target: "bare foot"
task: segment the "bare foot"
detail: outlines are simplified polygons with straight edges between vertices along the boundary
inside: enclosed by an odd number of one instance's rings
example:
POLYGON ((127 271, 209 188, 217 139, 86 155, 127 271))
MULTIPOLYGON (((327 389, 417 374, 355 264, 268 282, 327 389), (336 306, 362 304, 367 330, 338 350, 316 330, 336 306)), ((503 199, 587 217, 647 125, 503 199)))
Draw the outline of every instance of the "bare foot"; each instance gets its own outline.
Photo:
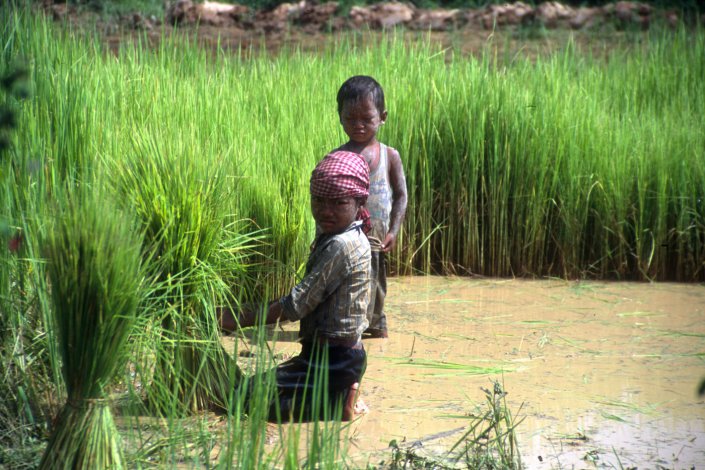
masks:
POLYGON ((369 412, 369 408, 359 396, 359 383, 354 383, 349 389, 343 410, 342 421, 349 421, 360 415, 365 414, 369 412))
POLYGON ((355 406, 354 411, 355 415, 359 415, 366 414, 370 412, 369 408, 364 401, 360 397, 355 404, 355 406))

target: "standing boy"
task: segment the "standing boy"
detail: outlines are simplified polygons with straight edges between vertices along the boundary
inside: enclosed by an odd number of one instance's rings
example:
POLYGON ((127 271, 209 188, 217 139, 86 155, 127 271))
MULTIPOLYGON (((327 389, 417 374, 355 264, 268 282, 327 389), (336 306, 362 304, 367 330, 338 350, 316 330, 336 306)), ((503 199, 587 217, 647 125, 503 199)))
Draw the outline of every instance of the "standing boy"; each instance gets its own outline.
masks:
POLYGON ((384 301, 386 294, 386 273, 387 269, 386 254, 394 248, 405 215, 407 204, 407 192, 404 171, 398 151, 378 141, 376 135, 379 129, 387 120, 383 89, 374 78, 367 76, 353 76, 344 82, 337 94, 338 112, 341 124, 349 139, 347 143, 337 149, 357 153, 364 157, 370 167, 370 193, 366 203, 371 219, 371 230, 368 234, 372 256, 372 294, 367 315, 369 326, 365 333, 367 337, 378 338, 388 338, 387 320, 384 311, 384 301))

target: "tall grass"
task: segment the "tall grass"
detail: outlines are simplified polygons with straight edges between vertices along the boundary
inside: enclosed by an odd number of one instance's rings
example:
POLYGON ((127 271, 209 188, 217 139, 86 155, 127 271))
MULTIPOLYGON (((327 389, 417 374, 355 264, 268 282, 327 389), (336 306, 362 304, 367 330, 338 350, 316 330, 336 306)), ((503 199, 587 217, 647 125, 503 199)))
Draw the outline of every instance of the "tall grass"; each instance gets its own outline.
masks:
MULTIPOLYGON (((62 379, 60 353, 46 316, 56 313, 49 300, 39 238, 47 226, 45 205, 65 186, 91 188, 119 201, 146 234, 141 253, 157 283, 144 307, 150 320, 132 338, 131 373, 121 383, 139 398, 149 398, 168 424, 166 461, 179 462, 184 414, 212 403, 227 409, 227 427, 221 465, 267 466, 278 460, 293 468, 306 459, 332 465, 345 459, 331 447, 340 428, 321 427, 306 457, 295 451, 294 437, 278 457, 264 449, 264 411, 242 406, 242 395, 232 387, 241 377, 219 343, 214 306, 283 292, 303 270, 314 228, 309 212, 308 179, 316 160, 345 140, 336 115, 335 93, 350 74, 373 74, 385 87, 390 117, 379 138, 401 151, 410 196, 406 222, 390 264, 396 273, 471 273, 499 276, 517 275, 702 281, 705 277, 705 127, 700 115, 705 106, 705 35, 702 30, 638 33, 628 51, 618 49, 598 59, 569 44, 562 53, 530 60, 496 53, 490 42, 485 56, 456 57, 425 42, 411 44, 392 34, 372 43, 350 35, 314 54, 291 50, 276 56, 245 50, 232 53, 204 50, 180 36, 163 37, 156 48, 129 42, 116 53, 108 52, 95 36, 57 27, 40 16, 0 6, 0 71, 19 59, 28 62, 34 98, 21 103, 12 162, 3 161, 1 215, 12 230, 21 229, 27 242, 21 257, 1 252, 0 301, 8 311, 2 359, 15 374, 18 360, 7 344, 31 345, 43 354, 42 366, 25 370, 26 403, 41 423, 39 381, 54 383, 50 399, 71 386, 62 379), (251 233, 256 227, 268 235, 265 246, 251 233)), ((190 459, 201 464, 208 460, 205 442, 190 459)), ((261 396, 271 393, 271 382, 264 382, 261 396)), ((258 371, 272 364, 263 358, 258 371)))
POLYGON ((26 65, 20 61, 4 60, 0 62, 0 327, 0 397, 0 449, 0 461, 12 468, 35 468, 40 462, 45 435, 59 399, 57 392, 62 388, 54 386, 52 378, 60 375, 55 344, 42 328, 48 300, 45 289, 37 289, 35 285, 44 283, 42 264, 33 261, 38 246, 28 234, 30 226, 37 226, 36 214, 38 206, 24 189, 30 185, 36 188, 38 181, 32 173, 32 161, 15 149, 23 140, 18 135, 19 114, 24 100, 30 95, 26 73, 26 65))
POLYGON ((223 205, 230 193, 216 163, 203 159, 192 149, 184 148, 178 143, 166 153, 155 142, 145 148, 136 147, 134 156, 108 163, 115 180, 116 189, 129 211, 136 214, 145 232, 144 256, 150 260, 151 273, 158 286, 153 295, 158 344, 156 348, 156 362, 147 375, 151 376, 151 405, 161 412, 173 413, 178 410, 169 408, 180 402, 183 412, 207 409, 212 405, 224 407, 231 390, 237 383, 240 373, 220 344, 220 334, 215 315, 215 307, 240 296, 230 291, 238 280, 246 277, 243 259, 253 239, 239 234, 224 216, 223 205))
POLYGON ((678 33, 647 39, 646 44, 629 54, 618 50, 606 61, 579 54, 570 44, 561 55, 508 64, 487 55, 480 60, 453 60, 449 65, 432 67, 423 75, 428 93, 405 94, 401 109, 414 107, 416 112, 399 127, 392 127, 397 142, 412 131, 420 136, 408 144, 409 152, 421 151, 421 159, 410 158, 408 182, 418 207, 410 214, 405 235, 415 237, 402 243, 416 247, 416 240, 428 241, 428 246, 415 252, 410 263, 423 271, 456 271, 498 276, 517 275, 643 279, 703 279, 703 226, 703 127, 695 109, 703 103, 703 86, 696 77, 703 72, 703 33, 678 33), (673 69, 683 71, 674 77, 673 69))
POLYGON ((385 87, 390 115, 380 139, 400 149, 407 175, 410 203, 402 238, 391 264, 395 272, 450 272, 502 276, 514 275, 677 280, 704 280, 703 124, 698 112, 705 102, 702 80, 705 37, 702 30, 642 33, 627 47, 597 59, 569 44, 562 53, 531 60, 489 53, 479 57, 454 57, 426 43, 408 44, 394 35, 371 45, 350 36, 314 55, 291 50, 275 57, 251 51, 212 54, 176 37, 164 38, 156 50, 129 44, 116 56, 100 52, 95 43, 87 48, 68 40, 57 45, 44 23, 37 23, 38 34, 15 33, 16 53, 35 54, 42 49, 37 88, 43 90, 29 119, 36 127, 49 108, 55 110, 48 122, 68 115, 90 131, 90 145, 77 141, 70 127, 54 125, 55 131, 37 129, 37 138, 57 147, 72 142, 78 169, 92 166, 86 152, 116 158, 133 153, 134 141, 157 141, 222 166, 224 178, 238 188, 227 209, 270 231, 272 243, 267 257, 295 270, 282 269, 269 284, 284 289, 305 260, 312 231, 306 188, 309 171, 318 159, 345 140, 337 120, 334 96, 345 77, 358 72, 374 75, 385 87))
MULTIPOLYGON (((455 449, 459 449, 459 454, 455 459, 464 461, 466 468, 509 469, 523 469, 516 436, 516 429, 524 418, 517 419, 509 408, 506 399, 507 393, 499 382, 495 381, 492 390, 484 389, 485 397, 486 411, 472 418, 469 428, 448 453, 452 454, 455 449)), ((516 413, 521 413, 521 406, 516 413)))
MULTIPOLYGON (((395 440, 391 441, 392 458, 388 466, 393 470, 412 468, 430 468, 442 470, 460 468, 490 470, 518 470, 523 468, 515 431, 524 417, 517 419, 509 408, 506 399, 507 393, 499 382, 493 381, 492 390, 481 388, 485 395, 484 408, 481 404, 477 404, 477 411, 470 414, 470 422, 461 436, 445 455, 435 458, 419 455, 420 441, 409 444, 401 445, 395 440)), ((521 406, 517 413, 521 412, 521 406)))

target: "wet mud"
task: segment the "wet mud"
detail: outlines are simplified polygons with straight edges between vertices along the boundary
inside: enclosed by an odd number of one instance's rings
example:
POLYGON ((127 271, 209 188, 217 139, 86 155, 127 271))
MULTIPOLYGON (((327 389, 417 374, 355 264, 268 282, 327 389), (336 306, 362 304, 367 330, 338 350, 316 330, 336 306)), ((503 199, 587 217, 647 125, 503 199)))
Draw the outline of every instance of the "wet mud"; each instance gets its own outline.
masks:
MULTIPOLYGON (((567 468, 701 468, 705 459, 705 399, 697 395, 698 384, 705 375, 705 286, 693 284, 668 284, 506 280, 485 280, 439 277, 391 278, 386 301, 391 338, 364 340, 370 358, 361 393, 371 412, 350 424, 345 443, 356 467, 390 460, 389 442, 395 440, 403 447, 412 446, 419 455, 442 459, 468 428, 471 414, 481 410, 486 396, 481 388, 491 388, 494 380, 504 384, 509 408, 518 422, 517 434, 523 465, 530 469, 567 468)), ((296 324, 286 325, 274 349, 282 355, 296 354, 298 345, 290 340, 296 324)))

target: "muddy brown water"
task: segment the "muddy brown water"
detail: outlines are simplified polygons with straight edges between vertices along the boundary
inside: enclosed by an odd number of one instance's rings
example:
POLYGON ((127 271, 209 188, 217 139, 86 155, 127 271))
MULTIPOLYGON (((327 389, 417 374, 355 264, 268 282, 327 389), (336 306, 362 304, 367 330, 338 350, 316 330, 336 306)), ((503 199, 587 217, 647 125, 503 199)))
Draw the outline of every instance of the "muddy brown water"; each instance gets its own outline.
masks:
MULTIPOLYGON (((387 299, 390 339, 365 340, 369 363, 362 387, 362 396, 372 411, 352 423, 341 445, 347 446, 354 467, 390 460, 389 442, 395 440, 403 447, 413 446, 418 455, 442 459, 470 424, 469 414, 486 409, 484 388, 491 389, 494 380, 504 384, 508 407, 519 421, 517 436, 523 465, 528 469, 569 468, 705 468, 705 400, 697 395, 698 384, 705 375, 705 286, 694 284, 497 280, 438 277, 404 277, 390 279, 387 299)), ((286 355, 298 352, 297 342, 278 341, 274 349, 286 355)), ((293 332, 297 324, 288 324, 283 329, 293 332)))

